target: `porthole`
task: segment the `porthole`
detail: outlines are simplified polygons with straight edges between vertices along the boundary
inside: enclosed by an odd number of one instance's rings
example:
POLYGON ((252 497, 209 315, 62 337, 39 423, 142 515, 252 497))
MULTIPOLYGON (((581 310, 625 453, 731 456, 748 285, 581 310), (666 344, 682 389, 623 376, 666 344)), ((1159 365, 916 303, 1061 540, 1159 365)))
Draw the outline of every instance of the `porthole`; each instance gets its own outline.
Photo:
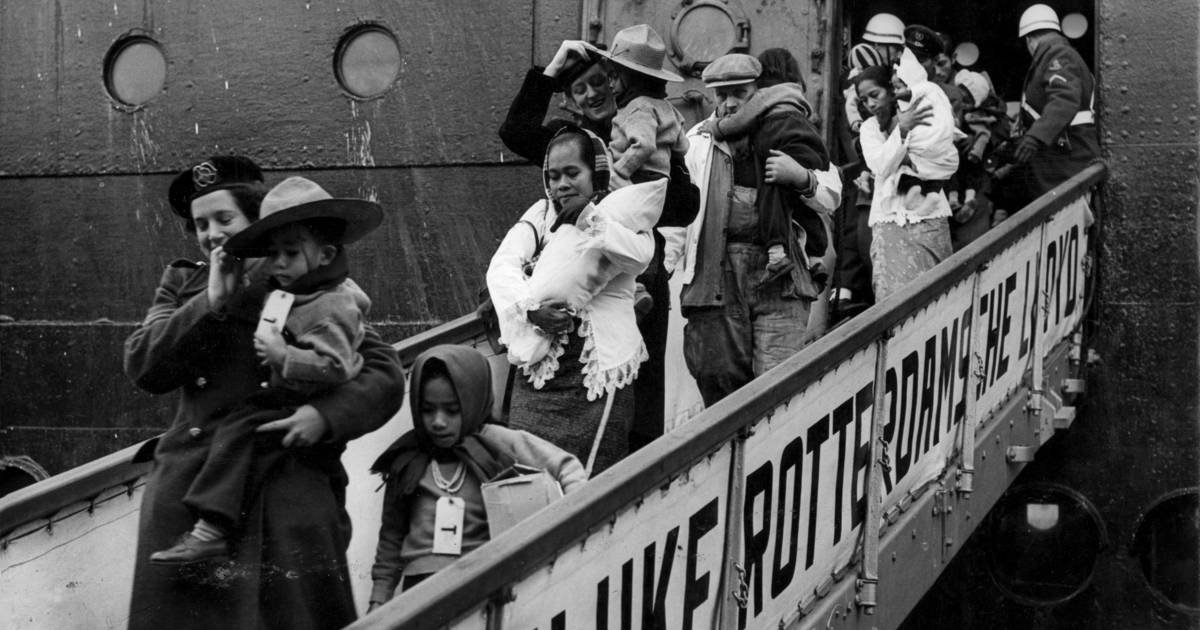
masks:
POLYGON ((1063 17, 1061 21, 1061 28, 1064 35, 1071 39, 1078 39, 1085 35, 1088 29, 1088 20, 1082 13, 1072 13, 1063 17))
POLYGON ((1172 493, 1159 500, 1141 517, 1132 542, 1131 555, 1137 558, 1147 583, 1154 595, 1176 609, 1194 614, 1200 613, 1200 565, 1197 558, 1200 541, 1200 493, 1193 488, 1172 493))
POLYGON ((989 571, 995 583, 1007 596, 1021 603, 1040 606, 1057 604, 1071 599, 1090 584, 1100 552, 1107 546, 1107 535, 1098 511, 1084 496, 1063 486, 1039 483, 1017 487, 1004 495, 989 515, 986 544, 989 571))
POLYGON ((395 84, 400 72, 401 58, 399 43, 391 31, 379 24, 362 24, 351 29, 344 34, 338 44, 334 58, 334 69, 338 82, 346 92, 355 97, 365 99, 374 98, 382 95, 395 84))
POLYGON ((978 61, 980 54, 978 46, 972 42, 963 42, 956 47, 953 54, 954 61, 965 68, 973 65, 978 61))
POLYGON ((15 491, 33 484, 49 477, 47 471, 33 459, 26 455, 0 457, 0 498, 15 491))
POLYGON ((669 32, 670 54, 675 64, 682 72, 699 77, 705 65, 734 49, 744 51, 749 50, 750 24, 740 10, 725 3, 712 0, 700 0, 693 2, 689 0, 675 15, 669 32))
POLYGON ((166 75, 166 59, 160 44, 149 36, 138 34, 130 34, 118 39, 110 48, 105 58, 104 75, 106 89, 109 95, 116 103, 128 107, 139 107, 152 99, 164 90, 166 75))

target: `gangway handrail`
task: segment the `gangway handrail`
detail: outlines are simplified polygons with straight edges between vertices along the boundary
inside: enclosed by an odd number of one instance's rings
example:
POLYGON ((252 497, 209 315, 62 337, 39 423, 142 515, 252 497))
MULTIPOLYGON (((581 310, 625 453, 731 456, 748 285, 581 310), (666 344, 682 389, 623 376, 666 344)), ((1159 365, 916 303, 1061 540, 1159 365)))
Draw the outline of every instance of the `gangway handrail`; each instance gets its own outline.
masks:
MULTIPOLYGON (((1014 242, 1104 179, 1107 169, 1098 163, 1084 170, 1017 213, 905 289, 830 332, 768 374, 756 380, 687 423, 629 457, 591 483, 549 509, 556 519, 532 523, 489 543, 486 554, 471 554, 415 589, 404 598, 403 610, 385 610, 360 620, 354 627, 368 628, 434 626, 450 621, 478 593, 494 594, 554 554, 648 490, 654 488, 758 418, 782 399, 885 332, 941 291, 975 272, 989 257, 1014 242)), ((148 452, 157 438, 153 438, 0 497, 0 539, 6 539, 23 525, 55 516, 68 506, 96 499, 107 489, 134 485, 150 468, 148 452)), ((488 333, 483 318, 473 312, 394 344, 406 366, 424 349, 442 343, 456 343, 488 333)))
POLYGON ((529 573, 647 492, 670 480, 674 474, 715 450, 787 397, 878 338, 941 293, 971 275, 995 255, 1039 227, 1054 214, 1085 195, 1106 177, 1107 167, 1098 161, 1042 196, 914 282, 819 339, 766 374, 754 380, 678 428, 636 452, 546 510, 540 521, 524 523, 487 543, 486 553, 472 553, 415 586, 411 591, 351 625, 352 629, 437 628, 451 622, 468 609, 504 593, 510 584, 529 573))
MULTIPOLYGON (((41 519, 52 518, 62 509, 73 504, 89 501, 111 488, 123 485, 130 486, 150 470, 152 450, 160 436, 156 436, 13 492, 0 498, 0 538, 4 538, 25 524, 41 519)), ((486 334, 484 319, 474 312, 392 344, 406 368, 422 352, 430 347, 445 343, 459 343, 464 339, 486 334)))

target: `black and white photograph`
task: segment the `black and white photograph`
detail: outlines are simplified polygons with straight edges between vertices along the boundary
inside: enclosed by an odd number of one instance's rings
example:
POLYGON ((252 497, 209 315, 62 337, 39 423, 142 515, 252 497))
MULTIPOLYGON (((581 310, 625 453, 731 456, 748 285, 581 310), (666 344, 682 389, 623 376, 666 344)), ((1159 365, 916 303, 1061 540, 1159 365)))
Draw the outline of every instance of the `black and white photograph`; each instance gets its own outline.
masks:
POLYGON ((1178 0, 0 0, 0 408, 0 628, 15 630, 925 630, 1200 630, 1200 3, 1178 0))

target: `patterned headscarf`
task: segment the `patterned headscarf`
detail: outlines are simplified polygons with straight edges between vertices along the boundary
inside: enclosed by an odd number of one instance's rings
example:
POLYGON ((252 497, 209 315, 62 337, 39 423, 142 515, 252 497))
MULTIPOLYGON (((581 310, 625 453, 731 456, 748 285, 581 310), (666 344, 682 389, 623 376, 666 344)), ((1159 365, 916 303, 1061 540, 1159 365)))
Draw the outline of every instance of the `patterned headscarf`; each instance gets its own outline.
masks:
MULTIPOLYGON (((561 214, 561 208, 551 193, 548 171, 548 159, 551 148, 557 144, 555 140, 564 135, 573 134, 585 136, 589 141, 591 155, 583 155, 584 162, 591 160, 592 166, 592 179, 593 195, 589 201, 595 203, 602 199, 609 191, 610 169, 610 158, 607 146, 601 138, 592 132, 575 125, 566 125, 556 133, 548 144, 543 163, 542 176, 545 195, 559 216, 554 225, 552 231, 569 219, 561 214)), ((575 217, 570 217, 569 221, 573 222, 575 217)))
POLYGON ((850 64, 852 69, 860 71, 872 66, 883 65, 882 57, 872 44, 860 43, 851 48, 850 55, 850 64))

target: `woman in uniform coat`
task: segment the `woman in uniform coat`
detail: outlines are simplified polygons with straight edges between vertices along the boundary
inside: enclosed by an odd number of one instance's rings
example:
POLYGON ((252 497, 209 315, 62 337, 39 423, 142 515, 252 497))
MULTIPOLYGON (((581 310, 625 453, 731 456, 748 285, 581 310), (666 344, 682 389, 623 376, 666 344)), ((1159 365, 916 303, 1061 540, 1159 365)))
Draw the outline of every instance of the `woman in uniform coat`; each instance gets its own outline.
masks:
POLYGON ((175 261, 165 270, 146 318, 125 342, 125 370, 138 386, 154 394, 180 391, 180 401, 171 427, 158 440, 142 504, 129 623, 130 629, 239 628, 341 628, 356 618, 346 559, 351 527, 344 505, 347 477, 339 459, 346 442, 382 426, 400 407, 403 396, 403 374, 397 354, 369 326, 360 350, 365 363, 358 377, 297 410, 293 416, 262 426, 264 439, 280 439, 292 454, 267 473, 262 492, 245 500, 246 526, 232 542, 232 561, 158 566, 147 559, 153 551, 171 546, 196 517, 180 502, 205 459, 216 422, 233 405, 258 388, 265 378, 251 342, 267 288, 264 266, 227 257, 220 246, 255 219, 265 189, 258 166, 244 157, 218 156, 187 169, 174 180, 170 190, 171 205, 193 231, 209 262, 175 261))

